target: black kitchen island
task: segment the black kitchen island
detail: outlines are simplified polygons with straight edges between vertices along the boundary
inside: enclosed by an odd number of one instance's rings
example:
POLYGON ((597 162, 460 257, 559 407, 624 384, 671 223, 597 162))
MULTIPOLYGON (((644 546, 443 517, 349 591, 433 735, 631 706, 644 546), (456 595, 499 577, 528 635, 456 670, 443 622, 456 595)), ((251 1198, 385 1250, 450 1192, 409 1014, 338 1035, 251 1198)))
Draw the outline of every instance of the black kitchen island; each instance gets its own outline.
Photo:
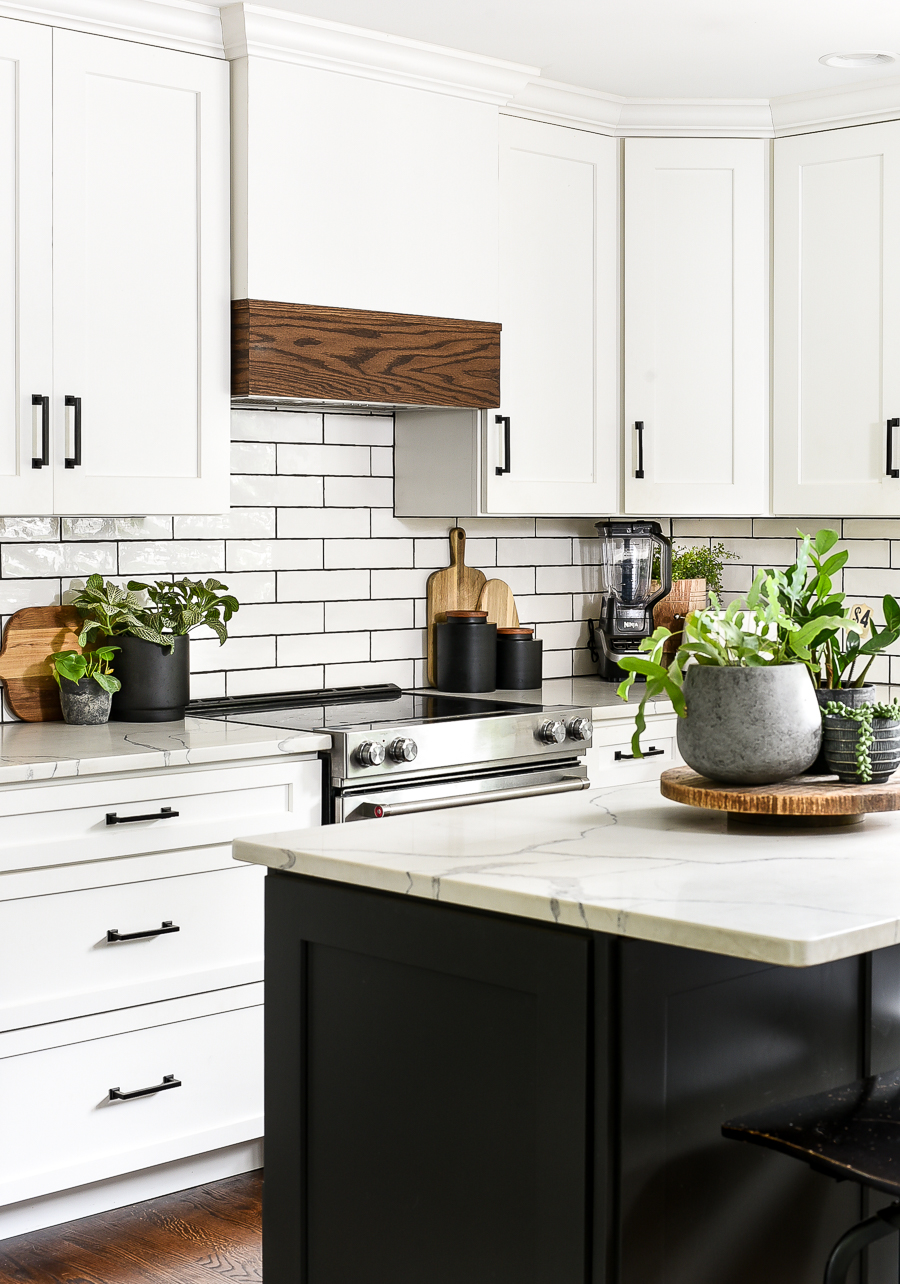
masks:
MULTIPOLYGON (((653 785, 572 797, 505 803, 241 842, 236 853, 271 865, 267 880, 265 1280, 276 1284, 818 1284, 831 1243, 864 1212, 858 1187, 821 1176, 787 1157, 722 1139, 719 1126, 729 1117, 900 1065, 900 948, 890 905, 900 902, 900 879, 888 878, 900 825, 883 816, 857 834, 730 835, 720 818, 661 801, 653 785)), ((887 1240, 872 1251, 867 1284, 895 1284, 897 1245, 887 1240)))

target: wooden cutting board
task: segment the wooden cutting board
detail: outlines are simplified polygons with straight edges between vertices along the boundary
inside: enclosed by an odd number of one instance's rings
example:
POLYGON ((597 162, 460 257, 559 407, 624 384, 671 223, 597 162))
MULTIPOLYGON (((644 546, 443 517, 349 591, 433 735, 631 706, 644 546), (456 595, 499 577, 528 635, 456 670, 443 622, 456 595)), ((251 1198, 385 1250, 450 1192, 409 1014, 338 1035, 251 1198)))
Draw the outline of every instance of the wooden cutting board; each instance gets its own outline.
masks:
POLYGON ((62 721, 58 687, 52 675, 49 660, 50 653, 63 650, 83 651, 77 640, 83 622, 77 610, 70 606, 24 608, 12 615, 5 628, 0 656, 0 678, 5 683, 8 705, 17 716, 26 721, 62 721))
POLYGON ((429 684, 435 686, 435 624, 446 621, 446 611, 451 610, 477 610, 479 597, 487 579, 480 570, 465 565, 465 531, 458 527, 449 531, 450 555, 450 567, 433 572, 427 582, 427 675, 429 684))
POLYGON ((487 621, 496 624, 498 628, 519 628, 519 620, 513 594, 508 585, 499 579, 491 579, 486 582, 479 597, 478 610, 487 611, 487 621))

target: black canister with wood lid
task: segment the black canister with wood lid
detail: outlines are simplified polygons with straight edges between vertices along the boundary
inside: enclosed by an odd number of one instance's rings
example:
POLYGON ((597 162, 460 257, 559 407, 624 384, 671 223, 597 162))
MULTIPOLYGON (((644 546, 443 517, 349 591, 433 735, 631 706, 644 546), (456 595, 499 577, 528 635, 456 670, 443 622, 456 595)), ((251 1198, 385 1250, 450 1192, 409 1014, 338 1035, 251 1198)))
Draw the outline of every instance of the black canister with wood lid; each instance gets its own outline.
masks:
POLYGON ((497 630, 497 686, 501 689, 533 689, 542 685, 542 642, 533 638, 533 628, 501 628, 497 630))
POLYGON ((436 653, 435 661, 436 685, 439 690, 455 692, 487 692, 496 689, 497 637, 497 626, 487 621, 487 611, 447 611, 445 621, 437 623, 435 627, 436 653))

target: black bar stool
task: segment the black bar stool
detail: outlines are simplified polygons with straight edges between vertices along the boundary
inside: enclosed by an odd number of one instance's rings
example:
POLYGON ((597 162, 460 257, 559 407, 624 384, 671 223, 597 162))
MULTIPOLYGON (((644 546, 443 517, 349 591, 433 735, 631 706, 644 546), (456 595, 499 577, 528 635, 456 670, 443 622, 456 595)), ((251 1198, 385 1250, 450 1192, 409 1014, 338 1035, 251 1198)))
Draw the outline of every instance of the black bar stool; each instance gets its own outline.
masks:
MULTIPOLYGON (((721 1130, 725 1137, 768 1147, 808 1163, 813 1169, 839 1180, 853 1180, 865 1186, 900 1198, 900 1069, 841 1086, 831 1091, 783 1103, 725 1123, 721 1130)), ((835 1245, 827 1262, 823 1284, 844 1284, 854 1257, 868 1245, 900 1229, 900 1201, 852 1227, 835 1245)))

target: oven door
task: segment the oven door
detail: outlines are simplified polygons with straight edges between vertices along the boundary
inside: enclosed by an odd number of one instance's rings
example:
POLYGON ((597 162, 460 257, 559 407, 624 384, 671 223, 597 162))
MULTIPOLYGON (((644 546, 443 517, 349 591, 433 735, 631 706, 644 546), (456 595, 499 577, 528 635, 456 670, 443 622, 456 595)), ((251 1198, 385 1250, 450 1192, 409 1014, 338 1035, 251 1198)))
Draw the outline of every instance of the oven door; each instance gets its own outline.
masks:
POLYGON ((336 791, 334 798, 334 823, 409 814, 419 812, 583 790, 590 787, 583 759, 573 758, 546 764, 532 764, 515 769, 507 768, 437 777, 426 777, 401 783, 355 787, 336 791))

